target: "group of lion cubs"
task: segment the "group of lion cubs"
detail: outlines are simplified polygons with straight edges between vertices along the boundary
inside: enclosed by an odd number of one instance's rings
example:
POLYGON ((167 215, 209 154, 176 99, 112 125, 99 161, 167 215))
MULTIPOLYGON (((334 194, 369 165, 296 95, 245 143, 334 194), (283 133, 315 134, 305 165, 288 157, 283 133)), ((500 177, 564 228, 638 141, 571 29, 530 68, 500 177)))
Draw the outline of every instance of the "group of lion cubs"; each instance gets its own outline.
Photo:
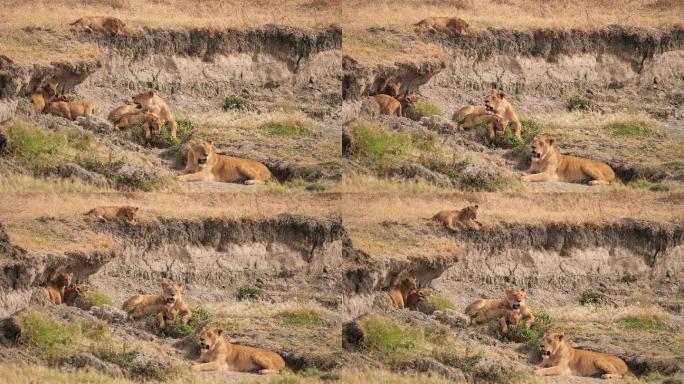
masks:
MULTIPOLYGON (((202 330, 199 336, 200 344, 200 356, 196 364, 191 365, 192 371, 214 371, 225 370, 245 372, 256 372, 262 374, 280 373, 285 367, 285 362, 280 355, 272 351, 260 348, 233 344, 226 339, 223 328, 215 326, 207 325, 202 330)), ((122 305, 122 309, 128 312, 130 318, 135 320, 152 315, 156 316, 160 330, 164 330, 168 324, 174 324, 178 315, 183 323, 187 324, 193 314, 181 295, 183 285, 160 281, 161 293, 156 295, 135 295, 126 300, 122 305)), ((86 284, 72 284, 73 273, 61 273, 51 280, 43 290, 53 303, 60 304, 74 305, 76 297, 81 296, 91 288, 86 284)))
MULTIPOLYGON (((189 143, 189 147, 184 175, 179 176, 179 180, 188 182, 197 181, 237 182, 249 185, 266 183, 272 176, 270 170, 261 162, 218 154, 213 150, 213 143, 193 138, 189 143)), ((169 125, 172 138, 176 138, 177 132, 177 124, 169 105, 155 91, 149 90, 132 96, 132 103, 120 106, 111 111, 108 116, 109 120, 116 123, 117 128, 122 129, 134 123, 141 123, 144 130, 145 137, 149 139, 153 135, 159 135, 164 124, 169 125)), ((73 120, 81 116, 86 117, 93 115, 95 110, 92 102, 83 100, 77 102, 74 94, 57 93, 59 83, 47 83, 38 87, 31 97, 35 110, 40 113, 47 113, 73 120)))
MULTIPOLYGON (((539 347, 542 353, 542 361, 535 373, 540 376, 566 375, 585 376, 589 377, 600 374, 603 379, 620 378, 628 372, 628 368, 625 362, 617 356, 596 352, 576 349, 571 346, 562 333, 546 332, 543 337, 539 347)), ((526 293, 525 289, 506 288, 504 299, 479 299, 468 305, 465 310, 466 315, 470 315, 473 323, 481 323, 497 318, 502 332, 507 332, 510 326, 516 327, 520 319, 525 319, 525 327, 531 327, 534 322, 534 317, 527 305, 525 299, 526 293)), ((391 288, 387 293, 395 307, 399 309, 408 308, 415 311, 419 302, 432 294, 432 290, 428 288, 418 288, 416 277, 408 277, 403 279, 391 288)))

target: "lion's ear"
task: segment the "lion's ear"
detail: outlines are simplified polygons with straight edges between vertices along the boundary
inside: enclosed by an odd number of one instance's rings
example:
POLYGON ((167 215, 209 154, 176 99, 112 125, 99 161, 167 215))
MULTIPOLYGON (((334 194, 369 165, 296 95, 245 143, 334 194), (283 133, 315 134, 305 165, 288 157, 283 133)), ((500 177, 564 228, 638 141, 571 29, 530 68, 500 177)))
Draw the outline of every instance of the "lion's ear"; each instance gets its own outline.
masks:
POLYGON ((526 291, 526 290, 527 289, 523 288, 519 290, 523 293, 527 292, 526 291))
POLYGON ((548 139, 548 141, 549 145, 553 146, 555 142, 555 139, 552 138, 548 139))
POLYGON ((218 328, 215 330, 217 335, 219 336, 223 336, 222 335, 224 331, 222 328, 218 328))
POLYGON ((474 206, 475 209, 479 209, 479 207, 477 204, 475 205, 474 206))
POLYGON ((154 92, 155 91, 151 90, 147 92, 147 94, 149 97, 153 97, 154 96, 154 92))
POLYGON ((562 333, 558 335, 558 340, 561 341, 564 339, 564 333, 563 335, 562 333))
POLYGON ((505 99, 505 93, 503 91, 499 91, 498 94, 499 97, 503 99, 504 97, 505 99))

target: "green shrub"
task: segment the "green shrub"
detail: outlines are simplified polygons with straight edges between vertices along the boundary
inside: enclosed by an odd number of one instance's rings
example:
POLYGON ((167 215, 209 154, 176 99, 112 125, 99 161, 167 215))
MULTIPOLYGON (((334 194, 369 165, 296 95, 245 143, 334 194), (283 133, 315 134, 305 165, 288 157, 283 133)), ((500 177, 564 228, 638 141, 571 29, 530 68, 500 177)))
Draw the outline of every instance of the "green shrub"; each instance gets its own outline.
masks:
POLYGON ((662 331, 666 330, 666 323, 660 318, 650 314, 644 314, 640 315, 627 315, 620 317, 617 321, 623 328, 631 330, 643 330, 662 331))
POLYGON ((418 162, 422 165, 431 170, 445 175, 454 181, 458 181, 463 170, 469 164, 469 160, 459 161, 455 155, 448 159, 441 151, 434 151, 420 155, 418 162))
POLYGON ((232 111, 230 110, 240 111, 249 109, 250 104, 248 100, 238 95, 231 94, 226 96, 225 96, 222 107, 224 111, 232 111))
POLYGON ((27 160, 32 167, 40 169, 55 165, 66 155, 67 149, 67 139, 66 135, 45 131, 37 126, 20 123, 16 123, 5 128, 9 144, 9 154, 27 160))
POLYGON ((466 373, 473 373, 473 368, 483 357, 482 351, 475 354, 470 354, 468 350, 463 354, 456 351, 453 348, 445 347, 436 350, 434 354, 435 359, 446 365, 457 368, 466 373))
POLYGON ((172 379, 178 379, 178 377, 186 373, 187 368, 176 364, 158 364, 154 362, 150 362, 149 364, 141 365, 132 365, 128 371, 132 378, 139 379, 145 381, 151 380, 161 382, 168 382, 172 379))
POLYGON ((309 122, 301 119, 291 118, 279 120, 272 120, 262 123, 257 128, 272 136, 293 137, 305 137, 311 135, 310 126, 309 122))
POLYGON ((441 108, 433 104, 425 102, 418 102, 413 105, 414 108, 420 111, 421 116, 431 117, 437 115, 443 115, 444 113, 441 108))
POLYGON ((236 294, 236 298, 241 301, 248 300, 260 300, 263 294, 262 289, 254 285, 248 284, 244 284, 237 288, 236 294))
POLYGON ((601 293, 588 289, 580 293, 580 304, 585 305, 604 305, 607 301, 605 296, 601 293))
POLYGON ((352 140, 351 152, 356 156, 364 157, 368 159, 377 166, 382 168, 395 164, 409 153, 411 140, 410 136, 403 134, 395 134, 388 131, 383 125, 364 122, 360 122, 349 127, 349 132, 352 140))
POLYGON ((671 186, 666 182, 653 182, 643 179, 638 179, 631 182, 627 185, 634 189, 642 190, 646 190, 656 192, 667 192, 671 190, 671 186))
POLYGON ((446 297, 441 295, 437 295, 433 294, 433 295, 429 296, 427 301, 433 306, 435 310, 455 309, 454 303, 446 297))
POLYGON ((656 136, 656 132, 646 122, 636 121, 634 122, 614 122, 607 124, 603 127, 605 130, 609 131, 611 135, 615 136, 628 137, 649 137, 656 136))
POLYGON ((277 313, 273 317, 276 321, 283 325, 290 326, 318 326, 325 325, 319 314, 311 310, 301 309, 303 310, 288 310, 277 313))
POLYGON ((110 306, 113 305, 113 300, 108 296, 104 293, 97 291, 89 291, 85 293, 85 296, 93 305, 98 306, 105 304, 110 306))
POLYGON ((585 97, 578 95, 574 95, 568 99, 567 103, 567 107, 568 111, 589 111, 592 106, 592 101, 585 97))
POLYGON ((374 350, 391 360, 400 360, 409 358, 415 355, 414 350, 418 348, 423 342, 421 333, 419 328, 415 327, 410 327, 399 324, 395 320, 377 316, 361 320, 360 324, 364 332, 364 344, 367 349, 374 350))
POLYGON ((117 174, 114 179, 116 188, 122 191, 138 191, 149 192, 159 190, 172 185, 176 180, 170 176, 156 175, 146 176, 140 173, 128 173, 126 174, 117 174))
POLYGON ((102 175, 109 179, 113 180, 116 176, 117 171, 121 169, 126 163, 123 159, 113 160, 111 154, 108 161, 104 161, 96 157, 92 157, 81 160, 78 161, 78 164, 88 171, 94 172, 102 175))
POLYGON ((124 371, 128 371, 131 367, 131 363, 140 353, 140 349, 137 348, 129 351, 124 343, 120 350, 110 343, 104 345, 93 351, 93 354, 100 359, 106 362, 112 363, 118 366, 124 371))
POLYGON ((77 339, 79 335, 79 329, 77 324, 73 323, 66 325, 60 322, 50 315, 37 312, 27 312, 19 315, 17 319, 22 331, 20 338, 21 342, 40 351, 44 354, 51 358, 59 357, 71 352, 76 344, 77 339))
MULTIPOLYGON (((543 125, 536 120, 528 119, 521 119, 521 138, 519 139, 515 134, 512 124, 509 124, 505 130, 503 136, 495 135, 494 139, 490 144, 498 147, 509 148, 514 148, 523 146, 526 151, 534 136, 543 130, 543 125)), ((486 130, 486 124, 485 126, 485 132, 486 130)))
POLYGON ((182 316, 179 315, 175 317, 174 323, 173 325, 175 329, 188 336, 197 334, 205 325, 209 323, 210 317, 208 310, 204 307, 200 305, 191 309, 192 314, 186 325, 183 322, 182 316))
POLYGON ((534 322, 530 328, 527 328, 524 319, 521 318, 516 327, 509 327, 508 332, 499 335, 501 339, 517 342, 535 342, 539 340, 550 327, 551 319, 550 315, 545 310, 534 310, 532 312, 535 318, 534 322))

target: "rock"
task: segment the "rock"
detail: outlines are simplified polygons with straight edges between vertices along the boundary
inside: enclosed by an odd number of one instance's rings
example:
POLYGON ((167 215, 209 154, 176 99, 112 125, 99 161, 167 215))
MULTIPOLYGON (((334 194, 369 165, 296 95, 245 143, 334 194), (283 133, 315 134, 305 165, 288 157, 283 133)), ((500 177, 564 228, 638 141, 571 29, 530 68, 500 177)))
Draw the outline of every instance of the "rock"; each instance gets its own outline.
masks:
POLYGON ((131 361, 129 370, 132 376, 142 378, 149 378, 164 381, 167 372, 171 371, 172 366, 171 362, 163 357, 151 354, 146 352, 143 352, 139 354, 131 361))
POLYGON ((102 361, 90 353, 83 352, 68 357, 62 360, 60 364, 62 367, 67 366, 79 369, 91 370, 110 376, 120 378, 118 377, 123 377, 123 373, 120 367, 114 364, 102 361))
POLYGON ((0 319, 0 345, 7 347, 15 346, 18 339, 21 334, 21 328, 16 319, 16 317, 12 316, 4 319, 0 319))
POLYGON ((359 324, 356 320, 342 324, 342 339, 343 349, 350 351, 359 351, 362 349, 364 338, 364 333, 359 324))
POLYGON ((420 124, 427 128, 438 132, 447 134, 452 133, 458 130, 456 124, 449 120, 443 117, 434 115, 436 116, 424 117, 420 119, 420 124))
POLYGON ((76 123, 83 128, 100 134, 111 132, 117 130, 113 124, 109 121, 105 119, 94 116, 85 117, 81 116, 76 119, 76 123))
POLYGON ((410 106, 403 110, 403 115, 408 118, 414 121, 420 121, 424 117, 422 113, 419 109, 410 106))
POLYGON ((477 373, 478 375, 488 377, 496 377, 513 371, 513 367, 508 363, 502 359, 484 355, 473 367, 473 371, 477 373))
POLYGON ((630 355, 626 356, 621 356, 630 368, 630 371, 639 375, 647 375, 653 373, 657 373, 668 376, 677 374, 684 371, 684 364, 680 363, 673 359, 672 360, 660 359, 651 356, 637 355, 630 355))
POLYGON ((416 304, 416 310, 420 312, 428 315, 432 315, 435 311, 435 309, 434 305, 423 299, 416 304))
POLYGON ((374 311, 378 311, 382 312, 389 311, 395 309, 394 305, 392 301, 386 292, 377 292, 373 300, 372 309, 374 311))
POLYGON ((118 309, 106 304, 103 304, 99 306, 94 306, 90 307, 90 313, 96 317, 105 321, 109 323, 124 323, 127 321, 128 315, 125 311, 118 309))
POLYGON ((450 309, 434 311, 432 315, 435 319, 446 325, 448 325, 454 328, 464 328, 470 324, 470 318, 466 315, 450 309))
POLYGON ((323 371, 329 371, 340 367, 343 363, 341 356, 334 354, 318 354, 305 351, 286 351, 280 353, 289 368, 295 371, 302 371, 310 368, 314 368, 323 371))
POLYGON ((405 164, 389 170, 387 174, 389 177, 406 179, 421 180, 431 183, 444 188, 448 188, 452 187, 452 183, 448 176, 435 172, 419 164, 405 164))
POLYGON ((73 306, 87 311, 93 307, 93 302, 89 299, 83 296, 78 296, 74 299, 73 306))
POLYGON ((48 170, 46 173, 49 176, 61 178, 77 179, 92 185, 103 188, 109 186, 109 182, 103 175, 86 170, 76 163, 63 163, 65 164, 60 164, 48 170))
POLYGON ((457 383, 465 382, 466 380, 465 376, 460 369, 447 366, 441 363, 435 359, 430 357, 425 357, 413 361, 406 367, 414 371, 422 373, 434 373, 444 377, 457 383))

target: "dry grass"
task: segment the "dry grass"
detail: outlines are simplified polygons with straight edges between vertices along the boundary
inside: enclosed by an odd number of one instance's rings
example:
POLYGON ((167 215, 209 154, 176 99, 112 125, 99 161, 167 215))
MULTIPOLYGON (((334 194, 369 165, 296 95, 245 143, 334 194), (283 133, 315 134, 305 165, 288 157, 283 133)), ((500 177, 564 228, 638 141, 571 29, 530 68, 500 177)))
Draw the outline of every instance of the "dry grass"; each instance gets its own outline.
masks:
POLYGON ((417 41, 408 41, 399 37, 385 34, 376 34, 370 33, 365 30, 360 30, 346 29, 345 25, 342 47, 344 54, 348 55, 361 62, 384 64, 393 64, 397 62, 436 61, 446 61, 448 56, 441 47, 434 44, 430 44, 417 41))

